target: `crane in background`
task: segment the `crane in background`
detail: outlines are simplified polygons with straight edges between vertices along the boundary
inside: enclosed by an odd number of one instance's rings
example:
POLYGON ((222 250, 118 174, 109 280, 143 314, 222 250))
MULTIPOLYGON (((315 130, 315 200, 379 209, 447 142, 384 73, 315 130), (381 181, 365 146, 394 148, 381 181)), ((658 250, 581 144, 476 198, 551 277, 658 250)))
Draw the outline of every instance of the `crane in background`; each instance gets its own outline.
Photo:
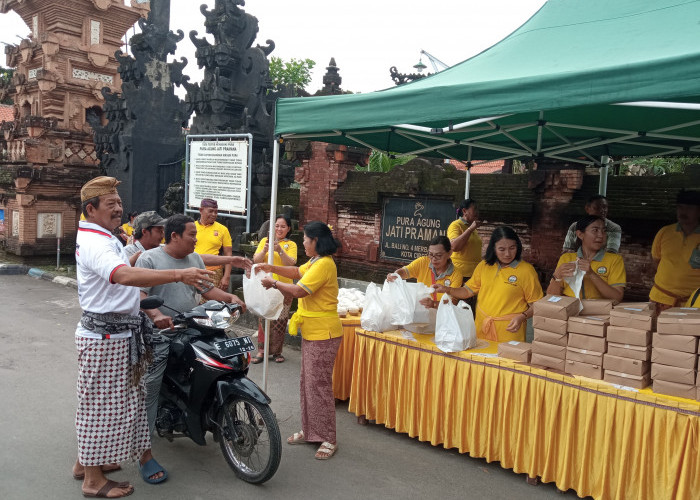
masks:
MULTIPOLYGON (((429 60, 433 68, 436 73, 445 69, 449 68, 450 66, 446 64, 436 57, 421 48, 420 54, 426 56, 429 60)), ((422 61, 422 56, 421 59, 422 61)))

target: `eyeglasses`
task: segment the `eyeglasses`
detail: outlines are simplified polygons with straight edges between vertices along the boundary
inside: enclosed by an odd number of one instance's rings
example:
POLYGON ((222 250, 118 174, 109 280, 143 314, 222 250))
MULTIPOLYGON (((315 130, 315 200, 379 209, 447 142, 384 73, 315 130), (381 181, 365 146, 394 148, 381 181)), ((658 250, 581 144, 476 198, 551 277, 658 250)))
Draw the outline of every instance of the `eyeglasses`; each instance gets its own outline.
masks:
POLYGON ((438 259, 438 260, 442 258, 446 255, 445 253, 441 253, 435 254, 429 252, 427 256, 431 259, 438 259))

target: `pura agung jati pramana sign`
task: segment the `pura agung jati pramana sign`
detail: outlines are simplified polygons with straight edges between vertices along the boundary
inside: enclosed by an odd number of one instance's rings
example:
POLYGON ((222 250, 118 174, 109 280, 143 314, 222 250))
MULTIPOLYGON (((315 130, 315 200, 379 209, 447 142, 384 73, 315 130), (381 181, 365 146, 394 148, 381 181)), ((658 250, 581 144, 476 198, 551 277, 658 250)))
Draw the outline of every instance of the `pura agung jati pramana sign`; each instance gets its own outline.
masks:
POLYGON ((408 262, 427 254, 429 242, 436 236, 445 235, 448 227, 455 217, 455 210, 452 201, 424 198, 385 198, 382 217, 380 259, 408 262))

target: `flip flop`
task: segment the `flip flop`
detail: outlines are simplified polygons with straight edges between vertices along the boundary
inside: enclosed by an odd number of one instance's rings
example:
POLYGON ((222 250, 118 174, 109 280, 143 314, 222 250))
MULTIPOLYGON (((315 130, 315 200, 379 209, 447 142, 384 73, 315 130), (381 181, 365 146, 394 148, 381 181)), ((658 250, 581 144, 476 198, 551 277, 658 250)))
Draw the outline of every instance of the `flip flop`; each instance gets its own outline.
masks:
POLYGON ((150 484, 157 484, 161 483, 167 479, 168 475, 166 470, 153 458, 152 458, 142 465, 139 464, 139 469, 142 477, 144 481, 150 484), (160 472, 164 473, 162 477, 155 479, 151 479, 150 477, 160 472))
POLYGON ((277 363, 283 363, 285 360, 284 356, 280 354, 274 357, 274 361, 277 363))
MULTIPOLYGON (((104 486, 99 490, 95 493, 90 493, 84 492, 82 493, 84 497, 95 498, 110 498, 108 495, 111 490, 115 488, 124 488, 132 486, 128 482, 117 482, 108 480, 104 486)), ((125 497, 130 495, 134 492, 134 488, 132 487, 127 493, 116 497, 110 497, 113 498, 120 498, 125 497)))
MULTIPOLYGON (((103 474, 107 474, 116 471, 121 470, 121 466, 118 464, 108 464, 103 466, 102 467, 102 472, 103 474), (106 468, 104 467, 109 467, 111 465, 115 465, 115 467, 113 468, 106 468)), ((82 473, 77 474, 73 473, 72 475, 75 480, 84 480, 85 476, 84 470, 82 473)))

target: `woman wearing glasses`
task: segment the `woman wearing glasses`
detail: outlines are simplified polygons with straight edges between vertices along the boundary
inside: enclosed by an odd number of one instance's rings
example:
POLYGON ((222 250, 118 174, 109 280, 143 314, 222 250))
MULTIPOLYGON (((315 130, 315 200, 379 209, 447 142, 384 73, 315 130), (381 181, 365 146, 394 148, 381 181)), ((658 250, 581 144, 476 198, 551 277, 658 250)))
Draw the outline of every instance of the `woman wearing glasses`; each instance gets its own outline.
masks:
MULTIPOLYGON (((430 241, 427 256, 420 257, 409 264, 395 271, 403 279, 413 278, 429 287, 436 285, 443 285, 447 287, 461 285, 463 278, 461 272, 456 269, 451 259, 451 242, 446 236, 437 236, 430 241)), ((428 308, 437 308, 443 293, 433 293, 431 297, 421 300, 421 304, 428 308)), ((386 276, 388 281, 393 281, 397 278, 392 272, 386 276)))
POLYGON ((437 292, 447 293, 453 298, 466 299, 478 294, 479 301, 476 310, 475 322, 477 329, 477 337, 498 342, 513 341, 525 341, 526 325, 527 320, 533 313, 531 304, 544 296, 536 271, 532 265, 521 260, 522 244, 514 230, 507 226, 500 226, 493 231, 484 258, 477 266, 473 274, 463 287, 451 288, 444 286, 437 286, 437 292))

